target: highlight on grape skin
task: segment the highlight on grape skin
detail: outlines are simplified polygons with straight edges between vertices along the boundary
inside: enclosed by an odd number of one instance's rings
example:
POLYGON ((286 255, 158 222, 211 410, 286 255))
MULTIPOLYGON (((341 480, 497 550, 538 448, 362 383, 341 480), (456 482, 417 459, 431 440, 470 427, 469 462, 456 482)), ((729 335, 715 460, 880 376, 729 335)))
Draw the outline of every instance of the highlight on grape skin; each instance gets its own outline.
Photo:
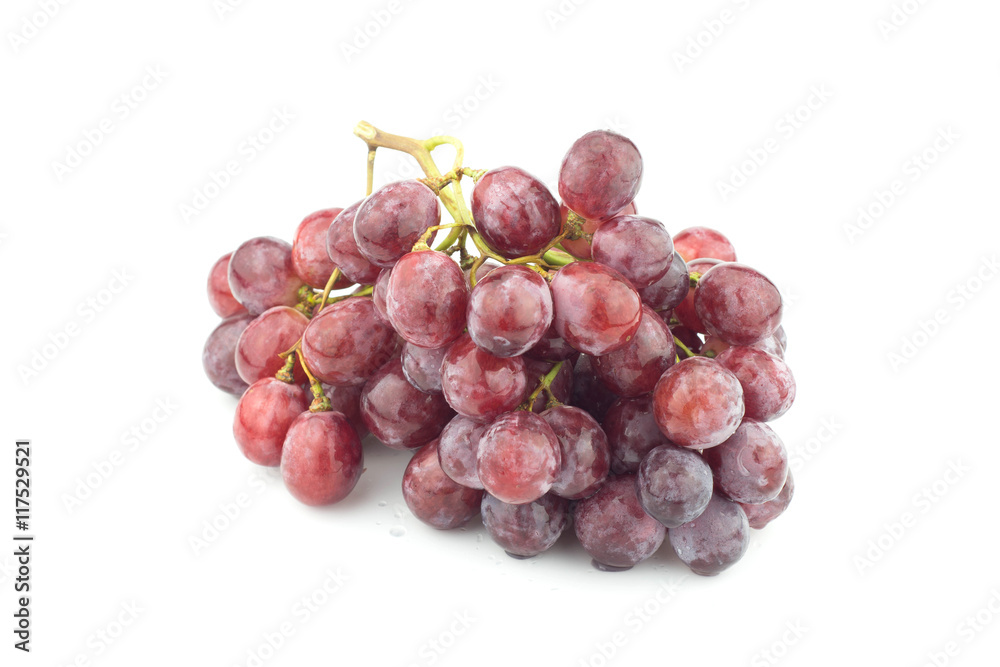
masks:
POLYGON ((752 262, 753 248, 740 247, 720 231, 697 225, 675 230, 669 209, 639 216, 636 204, 645 168, 638 147, 621 134, 602 130, 586 133, 563 154, 557 183, 548 185, 518 166, 471 168, 461 142, 451 137, 408 139, 360 122, 358 165, 369 168, 367 192, 345 188, 329 206, 283 222, 290 242, 264 235, 212 250, 207 283, 208 305, 217 317, 201 354, 208 381, 225 395, 237 396, 232 430, 238 451, 255 466, 279 467, 291 499, 312 506, 333 505, 352 495, 363 475, 386 476, 378 456, 365 468, 366 450, 388 447, 410 458, 396 490, 425 530, 482 530, 512 559, 563 558, 556 543, 570 545, 602 572, 629 570, 671 549, 693 573, 712 577, 741 560, 755 532, 770 526, 792 507, 794 488, 786 450, 774 425, 794 404, 797 388, 788 359, 783 300, 775 284, 752 262), (392 151, 408 154, 423 168, 425 177, 396 182, 372 191, 372 164, 392 151), (457 148, 455 162, 443 165, 432 152, 442 143, 457 148))

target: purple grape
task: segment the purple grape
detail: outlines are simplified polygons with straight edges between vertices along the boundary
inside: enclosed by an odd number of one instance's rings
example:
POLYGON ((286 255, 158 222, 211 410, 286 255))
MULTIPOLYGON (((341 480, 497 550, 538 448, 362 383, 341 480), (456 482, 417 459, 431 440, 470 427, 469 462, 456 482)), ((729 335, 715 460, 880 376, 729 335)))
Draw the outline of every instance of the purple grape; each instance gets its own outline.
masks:
POLYGON ((582 217, 593 220, 605 220, 618 214, 635 198, 641 184, 643 167, 641 155, 633 142, 621 135, 608 131, 601 130, 587 133, 575 142, 564 157, 560 171, 558 191, 566 206, 582 217))
MULTIPOLYGON (((292 262, 294 270, 301 280, 311 287, 318 289, 324 289, 333 271, 337 268, 327 252, 327 233, 332 222, 344 209, 332 208, 318 211, 306 217, 300 224, 293 239, 292 248, 292 262)), ((349 286, 352 281, 342 275, 334 284, 333 289, 342 289, 349 286)))
POLYGON ((667 325, 649 306, 643 305, 640 325, 634 336, 622 348, 593 359, 594 374, 612 391, 620 396, 633 397, 651 392, 664 372, 675 364, 676 354, 673 337, 667 325))
POLYGON ((547 282, 540 274, 524 266, 511 265, 495 269, 479 281, 472 290, 467 309, 468 332, 477 346, 498 357, 511 357, 523 354, 539 342, 552 324, 553 314, 552 296, 547 282))
POLYGON ((509 555, 515 558, 530 558, 551 548, 556 542, 569 523, 569 502, 550 493, 533 502, 521 504, 511 504, 503 502, 488 494, 483 495, 481 507, 484 526, 491 537, 509 555))
POLYGON ((480 422, 489 422, 514 409, 526 398, 527 382, 524 362, 521 357, 503 358, 497 357, 477 347, 467 333, 463 335, 449 347, 441 366, 441 381, 444 398, 453 409, 460 414, 480 422))
POLYGON ((616 474, 637 473, 642 461, 653 449, 666 444, 671 444, 658 426, 653 413, 652 396, 646 395, 634 398, 620 398, 612 404, 603 420, 603 427, 608 438, 611 456, 611 469, 616 474))
POLYGON ((375 281, 373 288, 372 297, 377 312, 382 319, 388 322, 389 321, 386 302, 386 298, 389 280, 391 276, 391 269, 384 269, 379 274, 375 281))
POLYGON ((574 366, 574 371, 572 397, 571 403, 585 410, 600 422, 604 420, 605 415, 610 407, 618 398, 595 374, 593 366, 593 358, 587 355, 581 355, 574 366))
POLYGON ((610 468, 610 451, 606 435, 596 420, 580 408, 563 405, 545 411, 541 415, 556 435, 561 451, 561 464, 556 480, 550 489, 552 494, 571 500, 581 499, 593 494, 607 478, 610 468))
POLYGON ((706 461, 712 469, 720 489, 736 502, 754 504, 766 502, 776 497, 784 485, 789 466, 787 450, 781 440, 769 426, 760 422, 744 421, 732 436, 718 446, 705 450, 704 455, 706 461))
POLYGON ((483 496, 483 491, 465 487, 455 482, 442 470, 438 455, 438 440, 433 440, 417 450, 407 466, 403 476, 402 485, 403 498, 412 513, 421 521, 437 529, 444 530, 457 528, 465 524, 479 512, 483 496))
POLYGON ((345 209, 334 218, 328 229, 326 239, 328 256, 341 271, 346 278, 355 283, 362 284, 373 284, 380 273, 380 267, 371 263, 360 251, 354 237, 354 221, 357 213, 363 202, 359 201, 345 209))
POLYGON ((228 279, 232 294, 251 314, 258 315, 271 308, 278 306, 295 306, 298 302, 298 291, 304 284, 294 271, 292 260, 292 246, 286 242, 272 237, 258 237, 244 242, 233 254, 229 262, 228 279))
POLYGON ((523 355, 529 358, 552 362, 562 361, 568 359, 577 359, 581 354, 571 346, 555 332, 555 328, 550 326, 538 343, 523 355))
POLYGON ((675 252, 669 268, 663 276, 649 286, 638 291, 643 302, 658 311, 665 311, 674 309, 682 302, 688 294, 690 287, 690 279, 687 265, 681 256, 675 252))
POLYGON ((437 197, 431 189, 417 180, 407 180, 388 184, 374 193, 361 204, 354 219, 354 237, 359 250, 371 263, 383 268, 392 267, 402 256, 411 251, 414 245, 428 228, 440 224, 440 209, 437 197))
POLYGON ((740 505, 716 492, 703 512, 695 520, 669 530, 669 540, 678 557, 696 574, 707 576, 716 575, 740 560, 746 552, 749 545, 749 525, 746 515, 740 505))
POLYGON ((241 396, 249 386, 240 376, 236 368, 235 359, 235 352, 238 341, 242 333, 254 318, 247 313, 226 318, 215 328, 208 338, 203 349, 202 362, 207 376, 214 386, 233 395, 241 396))
POLYGON ((469 287, 458 264, 445 254, 433 251, 410 252, 402 257, 394 267, 390 276, 386 296, 387 313, 390 321, 400 336, 408 342, 421 347, 436 348, 444 347, 461 335, 466 323, 466 310, 469 297, 469 287))
POLYGON ((561 223, 558 203, 546 187, 536 178, 516 167, 501 167, 487 172, 476 185, 472 194, 472 212, 478 230, 490 246, 504 256, 513 258, 537 254, 560 233, 561 223))
POLYGON ((734 263, 724 263, 716 266, 702 276, 694 294, 694 308, 707 332, 733 345, 751 345, 773 334, 780 324, 783 310, 781 296, 774 284, 759 272, 745 265, 734 263))
POLYGON ((306 364, 315 377, 325 383, 335 386, 353 386, 362 384, 383 365, 396 350, 396 336, 391 326, 377 315, 372 299, 365 297, 353 297, 329 305, 310 321, 303 334, 301 345, 306 364))
POLYGON ((641 216, 628 215, 616 217, 602 224, 593 234, 592 251, 594 260, 617 270, 638 289, 648 288, 667 274, 674 257, 673 245, 670 235, 659 221, 641 216))
POLYGON ((388 447, 395 449, 412 449, 424 444, 437 437, 454 414, 440 394, 426 394, 413 387, 404 376, 400 359, 395 355, 366 382, 361 397, 361 412, 365 423, 373 435, 388 447))
POLYGON ((713 478, 711 469, 698 453, 672 444, 657 446, 642 460, 637 479, 637 487, 641 503, 646 512, 668 528, 673 528, 692 521, 702 513, 711 499, 713 491, 713 478))
POLYGON ((576 504, 573 516, 576 535, 582 546, 594 560, 594 564, 600 569, 627 569, 651 557, 661 545, 666 535, 664 526, 644 511, 637 495, 635 475, 624 475, 611 478, 594 494, 576 504))

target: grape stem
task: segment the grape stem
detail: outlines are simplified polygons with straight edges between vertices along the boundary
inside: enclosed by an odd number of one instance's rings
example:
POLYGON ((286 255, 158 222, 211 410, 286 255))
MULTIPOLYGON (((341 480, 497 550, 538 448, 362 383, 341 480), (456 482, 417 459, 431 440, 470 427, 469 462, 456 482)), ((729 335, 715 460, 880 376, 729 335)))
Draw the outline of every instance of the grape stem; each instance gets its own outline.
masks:
POLYGON ((552 369, 545 375, 541 377, 538 385, 522 405, 520 409, 531 411, 535 401, 541 392, 544 391, 548 394, 550 406, 553 402, 557 404, 559 403, 555 398, 551 391, 551 385, 560 371, 564 363, 561 361, 554 365, 552 369))
POLYGON ((675 345, 679 347, 686 353, 687 357, 699 356, 694 353, 678 338, 675 336, 673 337, 675 345))
MULTIPOLYGON (((295 353, 302 368, 310 382, 310 388, 314 398, 312 403, 309 408, 309 412, 314 412, 332 411, 332 406, 330 400, 325 394, 321 384, 314 376, 306 364, 300 344, 296 344, 295 353)), ((288 358, 294 361, 293 357, 288 358)))
POLYGON ((275 375, 276 379, 285 383, 290 384, 294 383, 293 369, 295 361, 295 357, 292 353, 298 348, 300 342, 297 342, 295 346, 290 350, 278 355, 285 359, 285 364, 275 375))
POLYGON ((338 267, 333 271, 326 284, 321 298, 314 309, 313 316, 318 315, 319 313, 325 305, 331 291, 334 285, 341 276, 341 271, 338 267))

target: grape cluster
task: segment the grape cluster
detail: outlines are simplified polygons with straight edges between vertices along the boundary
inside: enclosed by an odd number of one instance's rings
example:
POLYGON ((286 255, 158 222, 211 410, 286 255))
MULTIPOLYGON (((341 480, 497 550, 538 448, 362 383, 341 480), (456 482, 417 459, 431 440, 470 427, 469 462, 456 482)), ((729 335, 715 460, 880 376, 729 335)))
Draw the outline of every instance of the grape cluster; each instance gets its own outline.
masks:
POLYGON ((644 171, 640 152, 629 139, 606 130, 588 133, 572 144, 561 165, 557 199, 541 181, 516 166, 477 172, 457 164, 443 176, 429 158, 432 148, 455 139, 412 140, 385 134, 364 123, 357 132, 370 147, 369 178, 376 148, 401 149, 418 158, 428 177, 389 184, 345 209, 320 210, 302 220, 291 244, 272 237, 251 238, 211 267, 208 285, 209 302, 222 320, 206 342, 202 361, 212 384, 239 397, 234 423, 235 441, 246 458, 261 466, 278 466, 290 494, 307 505, 333 504, 351 493, 364 469, 363 439, 369 432, 386 447, 414 452, 402 480, 403 499, 416 517, 439 530, 461 527, 481 513, 486 531, 511 557, 537 556, 570 529, 600 570, 628 569, 653 555, 667 538, 681 560, 699 575, 715 575, 739 560, 747 550, 751 528, 761 529, 786 509, 794 492, 785 446, 769 424, 787 411, 795 398, 796 384, 785 361, 781 295, 768 277, 740 262, 726 236, 701 226, 670 235, 660 221, 639 215, 635 203, 644 171), (460 187, 464 178, 474 182, 468 205, 460 187), (456 222, 441 224, 442 203, 456 222))

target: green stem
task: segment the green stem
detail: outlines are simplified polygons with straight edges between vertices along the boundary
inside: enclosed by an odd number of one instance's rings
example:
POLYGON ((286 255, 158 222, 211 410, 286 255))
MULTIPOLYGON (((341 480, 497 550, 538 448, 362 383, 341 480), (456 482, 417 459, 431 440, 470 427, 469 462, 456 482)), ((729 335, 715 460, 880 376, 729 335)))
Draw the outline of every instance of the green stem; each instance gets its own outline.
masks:
POLYGON ((550 391, 551 384, 559 373, 564 363, 565 362, 557 362, 547 374, 541 377, 538 385, 528 398, 522 405, 520 409, 530 411, 539 394, 543 391, 549 392, 550 401, 555 400, 550 391))
POLYGON ((680 347, 684 351, 688 357, 698 356, 690 350, 682 341, 675 336, 673 338, 676 346, 680 347))

